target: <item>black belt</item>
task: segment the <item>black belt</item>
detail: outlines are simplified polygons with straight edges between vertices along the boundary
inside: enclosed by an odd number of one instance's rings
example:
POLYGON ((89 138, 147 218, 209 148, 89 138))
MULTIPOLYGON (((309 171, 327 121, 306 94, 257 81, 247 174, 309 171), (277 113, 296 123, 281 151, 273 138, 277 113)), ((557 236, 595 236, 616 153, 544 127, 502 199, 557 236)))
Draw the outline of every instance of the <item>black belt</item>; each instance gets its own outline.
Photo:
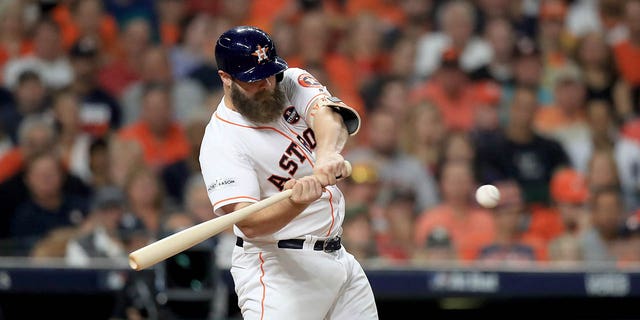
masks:
MULTIPOLYGON (((341 239, 338 235, 336 238, 329 239, 322 241, 316 241, 314 245, 314 250, 316 251, 333 252, 339 250, 341 247, 341 239)), ((285 240, 279 240, 277 244, 278 248, 293 249, 302 249, 305 241, 304 239, 289 239, 285 240)), ((243 247, 244 240, 237 236, 236 246, 243 247)))

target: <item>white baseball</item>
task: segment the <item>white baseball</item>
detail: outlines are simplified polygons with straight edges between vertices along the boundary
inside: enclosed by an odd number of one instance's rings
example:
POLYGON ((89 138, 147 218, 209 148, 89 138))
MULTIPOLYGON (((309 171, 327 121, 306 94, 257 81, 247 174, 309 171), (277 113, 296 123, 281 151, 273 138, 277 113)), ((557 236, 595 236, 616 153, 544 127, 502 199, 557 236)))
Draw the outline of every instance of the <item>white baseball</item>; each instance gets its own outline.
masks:
POLYGON ((475 196, 477 201, 482 207, 487 208, 494 208, 498 203, 500 199, 500 192, 495 186, 491 185, 481 185, 477 190, 475 196))

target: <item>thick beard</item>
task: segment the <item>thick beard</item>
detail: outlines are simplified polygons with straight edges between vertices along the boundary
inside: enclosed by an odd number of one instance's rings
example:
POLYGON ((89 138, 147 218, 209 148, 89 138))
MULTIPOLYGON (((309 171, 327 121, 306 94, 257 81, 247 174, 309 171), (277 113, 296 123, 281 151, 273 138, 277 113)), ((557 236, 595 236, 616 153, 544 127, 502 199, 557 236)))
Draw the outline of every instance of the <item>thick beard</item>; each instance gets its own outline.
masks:
POLYGON ((242 92, 237 84, 232 83, 231 88, 231 99, 234 106, 238 111, 239 113, 252 122, 259 124, 266 124, 275 121, 282 113, 285 102, 285 96, 279 85, 276 85, 274 91, 270 92, 266 90, 256 93, 253 98, 249 98, 242 92))

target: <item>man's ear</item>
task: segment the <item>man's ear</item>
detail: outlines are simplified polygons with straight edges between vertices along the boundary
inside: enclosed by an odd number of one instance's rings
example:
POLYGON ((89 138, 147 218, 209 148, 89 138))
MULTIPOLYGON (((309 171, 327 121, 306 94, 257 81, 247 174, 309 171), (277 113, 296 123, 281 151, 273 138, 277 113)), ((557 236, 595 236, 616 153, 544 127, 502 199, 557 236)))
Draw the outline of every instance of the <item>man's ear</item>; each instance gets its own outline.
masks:
POLYGON ((221 70, 218 70, 218 74, 222 80, 223 86, 227 87, 231 87, 232 81, 233 81, 231 76, 227 73, 221 70))

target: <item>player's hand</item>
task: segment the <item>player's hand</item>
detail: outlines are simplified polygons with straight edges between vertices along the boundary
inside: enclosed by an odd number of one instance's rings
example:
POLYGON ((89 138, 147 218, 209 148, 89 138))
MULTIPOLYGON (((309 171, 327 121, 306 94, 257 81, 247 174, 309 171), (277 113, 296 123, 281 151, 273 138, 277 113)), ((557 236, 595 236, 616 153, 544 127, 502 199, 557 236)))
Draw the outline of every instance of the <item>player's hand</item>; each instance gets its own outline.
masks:
POLYGON ((343 156, 337 153, 336 153, 325 156, 318 156, 314 170, 314 175, 318 180, 322 186, 335 185, 338 180, 349 175, 348 170, 344 162, 343 156))
POLYGON ((298 179, 291 179, 286 182, 283 189, 292 189, 292 194, 289 199, 295 204, 300 205, 307 205, 313 202, 321 197, 323 190, 322 186, 316 177, 312 176, 309 176, 298 179))

